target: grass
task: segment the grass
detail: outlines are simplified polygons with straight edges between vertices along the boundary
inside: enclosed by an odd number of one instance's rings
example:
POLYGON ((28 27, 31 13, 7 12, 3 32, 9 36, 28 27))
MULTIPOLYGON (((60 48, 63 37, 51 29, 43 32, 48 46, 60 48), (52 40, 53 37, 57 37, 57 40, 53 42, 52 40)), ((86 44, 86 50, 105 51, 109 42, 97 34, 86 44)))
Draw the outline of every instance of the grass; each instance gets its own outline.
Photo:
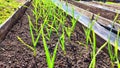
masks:
POLYGON ((47 44, 45 39, 44 30, 43 32, 44 25, 41 25, 42 29, 41 27, 42 31, 42 37, 44 48, 46 56, 46 61, 48 65, 48 68, 54 68, 54 64, 57 52, 58 44, 59 43, 56 44, 53 54, 52 58, 49 51, 49 50, 47 46, 47 44))
POLYGON ((93 61, 94 62, 89 64, 93 66, 91 67, 90 65, 90 68, 95 68, 96 61, 96 57, 95 59, 94 57, 96 53, 96 37, 94 31, 92 31, 93 41, 92 48, 92 52, 91 56, 93 61))
POLYGON ((96 45, 97 47, 96 42, 96 37, 94 32, 92 28, 93 28, 95 22, 97 21, 98 17, 98 15, 95 20, 92 20, 90 24, 87 26, 90 28, 85 28, 87 29, 83 28, 84 30, 84 31, 86 38, 86 42, 85 46, 87 47, 87 51, 88 49, 89 42, 92 48, 91 57, 92 60, 89 66, 89 68, 95 68, 96 62, 96 57, 94 57, 96 53, 96 45), (94 38, 89 37, 91 36, 91 32, 92 32, 92 37, 94 38), (92 41, 92 39, 93 39, 93 40, 92 41))
MULTIPOLYGON (((88 48, 89 43, 92 44, 93 44, 92 40, 90 36, 91 34, 91 30, 93 32, 92 26, 93 27, 95 22, 97 21, 99 14, 98 14, 96 18, 94 19, 96 20, 92 20, 88 25, 88 28, 84 28, 83 26, 83 29, 85 34, 86 40, 86 44, 85 44, 88 50, 88 48)), ((93 39, 94 39, 94 38, 93 37, 93 39)))
POLYGON ((66 54, 65 47, 65 34, 64 30, 61 31, 63 32, 60 38, 61 47, 64 52, 64 54, 66 54))
MULTIPOLYGON (((110 5, 115 5, 120 6, 120 4, 119 3, 111 2, 104 2, 106 3, 105 4, 110 5)), ((99 2, 102 4, 104 4, 103 2, 99 2)))
MULTIPOLYGON (((111 28, 110 33, 108 39, 107 43, 108 41, 108 52, 111 60, 111 64, 113 68, 115 65, 114 61, 115 63, 116 59, 117 61, 119 57, 117 56, 116 56, 118 52, 118 43, 119 35, 119 31, 118 31, 117 37, 115 41, 114 48, 112 48, 112 45, 110 43, 110 38, 112 29, 111 28)), ((114 26, 114 24, 116 21, 119 15, 120 14, 116 14, 116 15, 112 23, 112 26, 114 26)), ((118 64, 119 64, 119 63, 118 62, 118 64)))
MULTIPOLYGON (((40 37, 41 33, 41 29, 40 29, 36 39, 35 35, 34 37, 33 28, 33 23, 32 23, 29 15, 28 14, 29 25, 31 38, 32 39, 32 43, 33 47, 32 46, 25 43, 19 36, 17 37, 19 41, 20 41, 29 48, 33 51, 34 58, 35 56, 36 58, 36 54, 37 50, 36 47, 40 37)), ((46 22, 46 21, 47 20, 43 21, 46 22)))
POLYGON ((106 4, 112 5, 116 5, 120 6, 120 4, 112 2, 106 2, 106 4))
POLYGON ((96 63, 95 59, 97 55, 98 55, 101 50, 102 52, 102 50, 106 45, 107 47, 107 42, 105 42, 98 50, 93 56, 93 60, 92 58, 90 65, 89 64, 89 68, 95 68, 95 61, 96 63))
POLYGON ((22 4, 20 3, 19 3, 15 0, 0 0, 0 24, 2 24, 6 19, 10 17, 10 15, 12 15, 17 8, 22 4))
POLYGON ((116 61, 118 68, 120 68, 120 63, 118 51, 119 51, 118 48, 118 44, 119 42, 118 41, 120 37, 119 36, 120 32, 118 30, 116 41, 115 39, 115 44, 114 53, 116 61))
MULTIPOLYGON (((72 9, 72 15, 71 22, 71 26, 65 27, 65 30, 67 35, 70 41, 71 35, 74 31, 77 21, 74 17, 74 9, 72 9)), ((78 16, 77 20, 79 18, 78 16)))

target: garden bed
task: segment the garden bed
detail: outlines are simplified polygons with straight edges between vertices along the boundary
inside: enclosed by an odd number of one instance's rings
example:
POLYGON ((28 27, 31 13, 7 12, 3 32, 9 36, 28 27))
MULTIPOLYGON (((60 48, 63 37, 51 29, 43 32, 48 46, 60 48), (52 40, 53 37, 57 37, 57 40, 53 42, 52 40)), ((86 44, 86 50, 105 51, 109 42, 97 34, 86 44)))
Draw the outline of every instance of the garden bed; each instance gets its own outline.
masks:
MULTIPOLYGON (((41 38, 40 36, 40 39, 37 44, 37 51, 36 55, 33 55, 33 52, 18 39, 18 36, 29 45, 33 45, 31 37, 31 35, 30 31, 31 31, 30 27, 30 23, 29 19, 30 19, 32 23, 33 21, 33 25, 36 25, 35 22, 36 22, 36 18, 30 8, 34 9, 33 6, 29 6, 29 7, 21 19, 17 21, 17 22, 10 30, 5 39, 0 44, 0 68, 4 67, 13 68, 47 68, 46 51, 44 51, 44 48, 45 40, 43 44, 43 33, 41 38)), ((65 49, 66 53, 65 54, 61 48, 60 42, 59 44, 54 67, 57 68, 88 68, 91 62, 92 46, 89 46, 92 44, 89 44, 86 46, 83 45, 78 42, 82 42, 84 44, 86 43, 86 39, 85 35, 81 30, 82 27, 79 26, 83 26, 78 22, 77 23, 74 31, 71 35, 71 36, 70 40, 66 35, 66 31, 65 34, 65 49)), ((53 54, 54 49, 56 46, 57 41, 58 43, 58 35, 62 35, 62 29, 61 25, 58 31, 59 33, 57 36, 56 31, 53 30, 52 34, 49 40, 47 37, 47 31, 45 28, 44 30, 46 41, 48 48, 50 52, 50 54, 53 54)), ((100 51, 96 58, 96 68, 108 68, 112 67, 110 58, 109 57, 104 51, 100 51)), ((65 15, 67 18, 65 18, 66 22, 65 20, 65 27, 72 25, 71 22, 71 20, 75 20, 73 19, 68 14, 67 17, 65 12, 62 13, 60 12, 63 12, 57 8, 56 12, 61 14, 61 15, 59 15, 58 16, 57 20, 58 20, 62 18, 60 16, 63 15, 65 15)), ((44 15, 39 18, 41 19, 37 19, 37 27, 38 26, 40 27, 45 22, 47 17, 44 18, 45 15, 44 15)), ((55 20, 53 18, 55 11, 51 8, 52 11, 53 13, 51 17, 50 18, 50 22, 48 19, 49 23, 45 25, 47 25, 55 20)), ((42 8, 40 9, 44 9, 46 11, 45 14, 49 15, 49 12, 51 12, 51 11, 48 12, 47 13, 48 8, 52 5, 48 4, 50 5, 45 8, 40 7, 42 8)), ((36 38, 37 36, 37 34, 35 30, 33 30, 36 38)), ((62 21, 60 20, 60 21, 56 21, 55 23, 58 23, 62 21)), ((42 0, 45 1, 47 0, 42 0)), ((50 27, 53 28, 55 27, 50 27)), ((54 6, 53 4, 52 6, 54 6)), ((44 13, 44 11, 42 12, 44 13)), ((43 29, 42 27, 41 29, 43 29)), ((63 17, 65 16, 62 16, 63 17)))
MULTIPOLYGON (((100 16, 101 16, 108 19, 113 21, 117 13, 106 10, 105 11, 103 7, 103 9, 92 6, 91 7, 88 3, 87 5, 83 3, 72 1, 74 0, 69 0, 68 3, 70 3, 84 9, 96 14, 100 14, 100 16)), ((120 14, 117 19, 118 20, 120 20, 120 14)), ((114 8, 114 7, 113 6, 113 8, 114 8)))
MULTIPOLYGON (((52 67, 51 67, 54 60, 52 59, 51 61, 51 58, 54 58, 56 48, 56 46, 58 50, 57 51, 55 61, 55 66, 54 64, 52 65, 56 68, 87 68, 90 66, 91 62, 94 58, 93 58, 95 54, 93 54, 94 49, 93 45, 96 43, 90 43, 86 44, 86 36, 83 31, 83 26, 72 17, 71 17, 64 12, 53 4, 52 2, 51 4, 51 0, 40 0, 40 2, 37 2, 37 0, 34 1, 36 2, 33 1, 32 5, 30 5, 25 13, 20 20, 18 20, 10 30, 3 41, 0 44, 0 68, 45 68, 54 68, 52 67), (36 43, 32 43, 36 41, 35 38, 38 38, 38 42, 36 43), (74 31, 70 30, 68 30, 73 26, 74 31), (68 36, 70 31, 72 31, 71 36, 68 36), (51 54, 49 59, 47 53, 51 54), (61 48, 64 48, 63 43, 65 46, 65 50, 61 48), (74 27, 73 24, 74 24, 76 25, 74 27), (78 23, 75 24, 75 21, 76 22, 78 23), (50 65, 48 64, 49 62, 50 64, 50 65), (35 6, 34 4, 35 2, 35 6), (48 50, 47 48, 48 46, 48 50)), ((113 62, 115 61, 110 60, 110 58, 108 54, 101 50, 97 55, 95 61, 95 67, 98 68, 104 68, 117 67, 116 63, 113 62)), ((93 35, 92 40, 89 42, 93 41, 95 42, 95 35, 93 30, 93 33, 90 34, 93 35)), ((96 46, 95 46, 95 50, 99 50, 96 46)), ((93 64, 93 68, 94 68, 94 62, 93 64)))

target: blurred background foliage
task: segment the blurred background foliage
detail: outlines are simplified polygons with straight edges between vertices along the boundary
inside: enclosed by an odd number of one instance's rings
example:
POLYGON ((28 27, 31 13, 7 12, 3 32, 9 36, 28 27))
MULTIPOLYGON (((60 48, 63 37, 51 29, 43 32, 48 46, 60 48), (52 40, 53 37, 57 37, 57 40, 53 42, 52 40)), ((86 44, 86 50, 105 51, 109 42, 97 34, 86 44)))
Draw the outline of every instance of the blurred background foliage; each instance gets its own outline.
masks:
POLYGON ((22 4, 19 3, 15 0, 0 0, 0 24, 4 22, 12 13, 13 15, 13 12, 22 4))

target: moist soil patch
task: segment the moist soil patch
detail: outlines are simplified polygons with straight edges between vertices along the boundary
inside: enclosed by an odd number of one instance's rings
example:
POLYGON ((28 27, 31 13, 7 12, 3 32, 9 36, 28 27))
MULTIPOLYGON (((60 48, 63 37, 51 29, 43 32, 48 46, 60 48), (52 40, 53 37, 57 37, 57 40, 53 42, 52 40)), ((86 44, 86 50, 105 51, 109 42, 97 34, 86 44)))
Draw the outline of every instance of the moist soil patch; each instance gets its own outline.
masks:
MULTIPOLYGON (((25 42, 31 45, 32 45, 31 38, 29 32, 29 26, 28 19, 26 14, 24 14, 24 16, 17 22, 16 23, 14 27, 10 30, 5 39, 1 44, 0 42, 0 68, 47 68, 47 64, 46 63, 44 49, 43 44, 41 39, 37 46, 37 56, 35 57, 33 57, 33 54, 31 50, 29 49, 24 45, 17 39, 17 36, 21 37, 25 42)), ((88 68, 89 65, 91 60, 91 48, 89 44, 87 50, 86 47, 78 44, 78 43, 75 42, 78 41, 85 43, 85 38, 84 33, 82 33, 80 29, 78 28, 82 26, 78 22, 74 32, 71 37, 71 41, 68 41, 66 37, 66 41, 65 45, 66 49, 66 55, 64 55, 62 51, 60 46, 59 46, 55 62, 55 68, 88 68)), ((101 51, 97 56, 96 68, 109 68, 111 67, 110 60, 108 56, 105 52, 101 51)), ((53 32, 53 34, 50 41, 47 41, 48 46, 51 53, 52 53, 54 48, 57 41, 56 40, 56 36, 53 32)), ((25 12, 27 13, 32 17, 33 17, 32 13, 29 9, 25 12)), ((68 24, 69 22, 69 17, 68 19, 68 24)), ((42 24, 42 21, 41 22, 42 24)))
MULTIPOLYGON (((79 2, 71 1, 73 0, 68 0, 67 2, 76 6, 84 9, 96 14, 100 14, 100 16, 101 16, 108 19, 113 20, 114 20, 114 19, 116 15, 116 13, 106 10, 98 8, 91 6, 86 5, 79 2)), ((117 20, 120 20, 120 15, 119 15, 117 20)))

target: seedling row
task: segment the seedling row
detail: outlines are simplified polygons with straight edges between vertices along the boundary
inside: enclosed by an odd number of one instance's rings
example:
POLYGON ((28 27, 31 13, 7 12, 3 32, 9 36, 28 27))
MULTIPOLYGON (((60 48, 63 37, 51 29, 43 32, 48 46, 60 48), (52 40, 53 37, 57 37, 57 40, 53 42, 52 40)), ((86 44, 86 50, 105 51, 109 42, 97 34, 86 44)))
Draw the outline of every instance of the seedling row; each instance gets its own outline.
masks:
POLYGON ((85 28, 83 25, 78 22, 79 16, 77 18, 73 18, 75 17, 74 12, 75 12, 73 8, 72 10, 71 17, 69 14, 69 10, 68 13, 62 10, 62 5, 57 6, 53 1, 55 0, 33 0, 31 3, 30 7, 24 6, 27 7, 27 11, 26 12, 21 19, 10 31, 7 35, 5 39, 0 43, 1 49, 1 53, 3 50, 3 53, 0 57, 2 56, 6 57, 2 60, 1 61, 3 62, 3 66, 19 67, 42 68, 46 68, 46 67, 50 68, 54 68, 59 67, 66 68, 73 67, 73 68, 77 67, 78 68, 80 67, 93 68, 101 66, 99 65, 101 61, 97 61, 99 60, 98 54, 100 56, 100 60, 103 60, 103 58, 106 62, 102 64, 104 68, 105 67, 116 67, 120 68, 118 49, 118 47, 119 31, 117 34, 117 38, 115 42, 115 48, 112 48, 109 40, 106 42, 102 44, 100 48, 97 48, 96 34, 95 33, 93 29, 92 29, 97 19, 96 17, 95 20, 91 20, 91 21, 88 27, 90 28, 85 28), (109 55, 103 52, 102 49, 108 46, 108 49, 109 55), (9 54, 9 56, 5 56, 9 50, 11 51, 9 54), (7 62, 7 57, 9 57, 11 62, 7 62), (8 48, 9 46, 11 49, 8 48), (8 47, 7 48, 3 48, 6 47, 8 47), (107 56, 107 60, 106 58, 107 56))

